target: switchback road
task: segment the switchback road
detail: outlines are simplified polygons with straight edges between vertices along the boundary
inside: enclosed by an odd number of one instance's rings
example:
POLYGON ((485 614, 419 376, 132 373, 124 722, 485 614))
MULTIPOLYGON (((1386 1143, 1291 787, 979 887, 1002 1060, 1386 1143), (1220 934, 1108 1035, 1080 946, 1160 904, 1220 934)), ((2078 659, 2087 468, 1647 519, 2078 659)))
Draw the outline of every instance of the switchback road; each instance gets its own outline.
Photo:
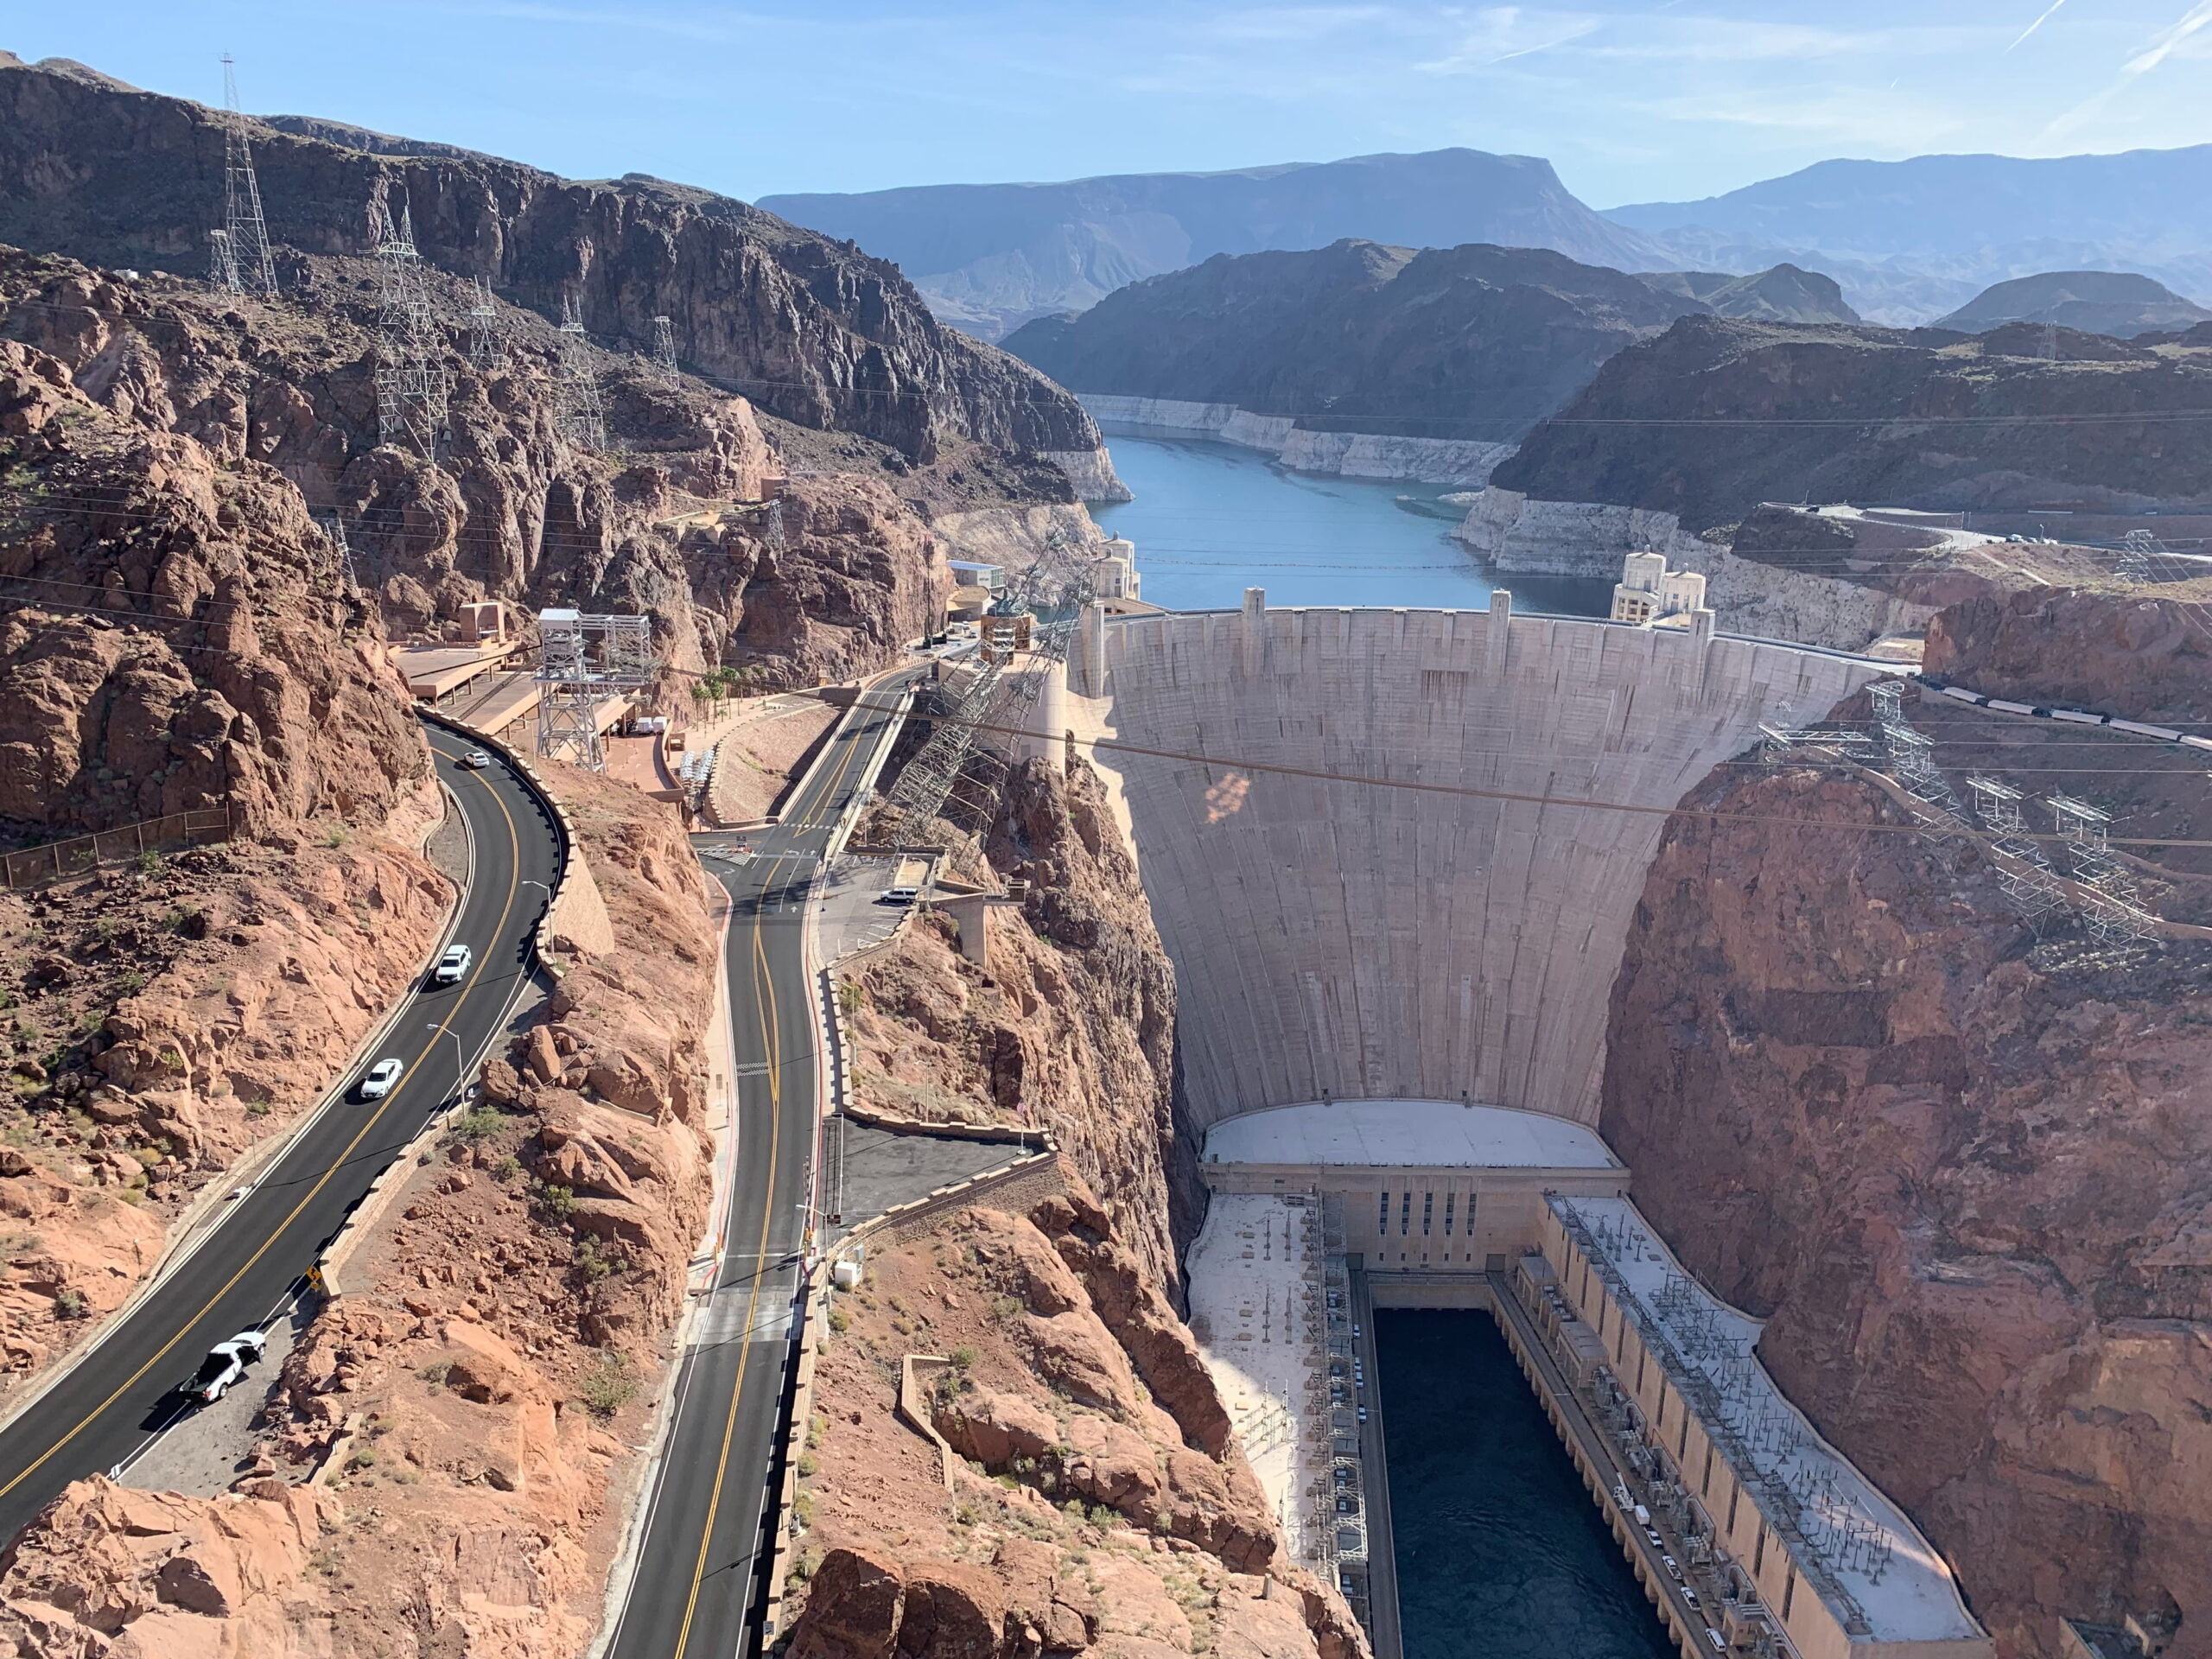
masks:
MULTIPOLYGON (((533 965, 531 940, 561 870, 558 831, 521 777, 497 761, 487 771, 463 771, 454 761, 473 745, 434 725, 427 728, 439 774, 459 800, 474 842, 474 879, 462 898, 451 939, 472 947, 474 963, 459 985, 412 989, 366 1065, 390 1056, 405 1063, 402 1080, 383 1101, 360 1103, 352 1077, 306 1121, 270 1169, 200 1237, 162 1281, 0 1432, 0 1538, 11 1538, 71 1481, 121 1464, 177 1413, 173 1390, 192 1375, 212 1344, 271 1320, 375 1179, 439 1109, 453 1102, 461 1071, 499 1033, 533 965)), ((264 948, 281 955, 285 941, 270 938, 264 948)))
POLYGON ((728 1659, 759 1652, 778 1466, 777 1430, 794 1352, 795 1300, 812 1183, 817 1101, 817 1021, 804 945, 807 902, 841 821, 865 787, 899 729, 904 677, 872 687, 842 719, 786 806, 778 825, 745 838, 712 834, 694 838, 703 861, 733 901, 726 952, 738 1142, 719 1267, 677 1378, 674 1418, 651 1491, 633 1575, 605 1651, 608 1659, 728 1659))

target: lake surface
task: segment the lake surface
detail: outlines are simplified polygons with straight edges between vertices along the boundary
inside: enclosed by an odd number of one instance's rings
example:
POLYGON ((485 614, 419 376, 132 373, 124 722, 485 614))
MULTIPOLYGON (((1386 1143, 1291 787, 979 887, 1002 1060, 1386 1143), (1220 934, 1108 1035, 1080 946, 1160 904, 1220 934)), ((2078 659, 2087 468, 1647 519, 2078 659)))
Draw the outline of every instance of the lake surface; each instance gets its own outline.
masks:
POLYGON ((1145 600, 1173 609, 1238 608, 1246 587, 1264 587, 1270 607, 1361 606, 1486 609, 1494 585, 1511 588, 1516 610, 1603 616, 1611 603, 1610 582, 1521 576, 1496 582, 1448 532, 1465 514, 1439 501, 1452 486, 1351 480, 1293 473, 1242 447, 1116 426, 1106 434, 1116 469, 1137 498, 1129 503, 1092 507, 1092 517, 1109 532, 1134 541, 1145 600))
POLYGON ((1491 1319, 1478 1312, 1377 1310, 1375 1321, 1405 1659, 1676 1659, 1676 1652, 1491 1319))

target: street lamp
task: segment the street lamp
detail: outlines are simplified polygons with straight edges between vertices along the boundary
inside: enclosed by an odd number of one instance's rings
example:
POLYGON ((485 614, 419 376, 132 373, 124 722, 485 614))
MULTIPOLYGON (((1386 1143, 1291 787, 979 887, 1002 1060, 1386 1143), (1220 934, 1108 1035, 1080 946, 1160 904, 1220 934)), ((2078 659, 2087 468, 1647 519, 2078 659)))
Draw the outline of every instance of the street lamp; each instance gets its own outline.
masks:
POLYGON ((460 1034, 434 1021, 428 1028, 435 1034, 442 1033, 451 1038, 454 1044, 456 1075, 454 1094, 456 1099, 460 1097, 463 1086, 464 1063, 460 1034))

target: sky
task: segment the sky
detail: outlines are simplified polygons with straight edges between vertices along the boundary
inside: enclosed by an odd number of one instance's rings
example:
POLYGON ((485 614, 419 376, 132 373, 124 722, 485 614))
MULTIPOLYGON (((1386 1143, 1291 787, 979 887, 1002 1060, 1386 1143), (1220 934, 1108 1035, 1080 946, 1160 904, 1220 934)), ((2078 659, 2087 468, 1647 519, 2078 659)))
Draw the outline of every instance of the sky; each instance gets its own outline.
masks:
POLYGON ((234 54, 245 110, 312 114, 487 151, 581 178, 643 172, 737 195, 1230 168, 1456 145, 1549 157, 1571 190, 1593 206, 1702 197, 1838 156, 1883 159, 1958 150, 2043 156, 2212 143, 2212 0, 1653 0, 1587 6, 1230 5, 1203 0, 911 4, 891 0, 772 0, 746 7, 678 0, 382 0, 373 8, 213 0, 109 0, 79 8, 0 6, 0 46, 27 60, 68 56, 148 90, 219 101, 221 52, 234 54))

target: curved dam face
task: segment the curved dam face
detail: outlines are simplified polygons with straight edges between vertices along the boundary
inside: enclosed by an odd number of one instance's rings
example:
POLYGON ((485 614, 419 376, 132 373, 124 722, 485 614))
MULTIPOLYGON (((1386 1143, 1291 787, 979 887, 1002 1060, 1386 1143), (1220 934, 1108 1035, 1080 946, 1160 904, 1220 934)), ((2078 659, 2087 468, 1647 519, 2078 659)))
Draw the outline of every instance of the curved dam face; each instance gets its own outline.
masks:
POLYGON ((1611 990, 1632 912, 1670 808, 1712 768, 1754 743, 1761 720, 1809 725, 1880 669, 1814 652, 1709 635, 1710 613, 1684 631, 1478 612, 1264 610, 1249 602, 1245 613, 1093 620, 1075 656, 1070 715, 1091 734, 1205 760, 1096 751, 1096 763, 1118 785, 1156 921, 1178 970, 1186 1089, 1201 1125, 1269 1105, 1357 1097, 1470 1099, 1594 1122, 1611 990), (1301 773, 1348 776, 1426 787, 1386 787, 1301 773))

